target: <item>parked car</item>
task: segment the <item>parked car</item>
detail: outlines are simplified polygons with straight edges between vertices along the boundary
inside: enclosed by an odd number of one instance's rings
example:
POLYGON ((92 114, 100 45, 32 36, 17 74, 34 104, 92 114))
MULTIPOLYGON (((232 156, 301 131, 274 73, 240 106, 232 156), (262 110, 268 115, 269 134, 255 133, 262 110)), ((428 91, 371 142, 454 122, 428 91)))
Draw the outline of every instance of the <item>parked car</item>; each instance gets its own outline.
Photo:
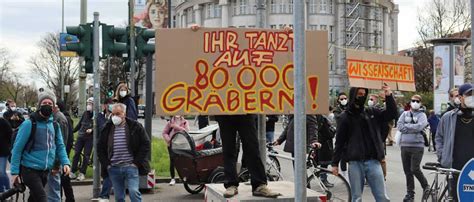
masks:
POLYGON ((145 105, 138 105, 138 117, 141 118, 145 118, 145 107, 146 109, 145 105))

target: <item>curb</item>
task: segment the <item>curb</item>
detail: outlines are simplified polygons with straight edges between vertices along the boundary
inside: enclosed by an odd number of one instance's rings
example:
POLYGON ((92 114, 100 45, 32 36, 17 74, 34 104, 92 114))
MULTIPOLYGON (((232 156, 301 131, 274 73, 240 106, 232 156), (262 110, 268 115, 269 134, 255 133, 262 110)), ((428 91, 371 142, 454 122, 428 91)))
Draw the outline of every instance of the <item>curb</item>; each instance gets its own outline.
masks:
MULTIPOLYGON (((74 186, 88 186, 93 185, 93 180, 91 179, 87 179, 82 181, 72 180, 71 178, 71 185, 74 186)), ((155 183, 170 183, 168 182, 172 179, 168 177, 159 177, 155 179, 155 183)), ((182 180, 178 178, 176 178, 176 183, 182 183, 182 180)))

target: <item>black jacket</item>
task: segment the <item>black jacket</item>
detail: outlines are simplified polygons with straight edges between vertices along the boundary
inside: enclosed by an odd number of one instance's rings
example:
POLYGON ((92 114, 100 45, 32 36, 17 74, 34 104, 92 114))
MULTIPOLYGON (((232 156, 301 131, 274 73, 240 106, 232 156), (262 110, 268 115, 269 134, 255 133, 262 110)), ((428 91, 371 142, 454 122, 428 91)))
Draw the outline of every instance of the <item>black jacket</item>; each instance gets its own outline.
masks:
MULTIPOLYGON (((362 108, 356 107, 355 100, 358 88, 351 88, 349 98, 348 108, 345 112, 341 114, 340 118, 337 124, 336 139, 335 150, 332 162, 332 166, 337 166, 342 158, 348 161, 353 161, 370 160, 366 157, 369 156, 381 161, 384 157, 384 142, 382 139, 382 125, 392 119, 396 118, 397 114, 397 110, 395 101, 392 95, 386 97, 386 110, 374 109, 372 114, 367 113, 367 111, 362 108), (364 138, 369 139, 371 142, 365 142, 364 138)), ((366 89, 366 96, 367 98, 368 89, 366 89)))
MULTIPOLYGON (((127 143, 129 151, 133 157, 133 163, 138 167, 140 175, 147 175, 150 170, 149 162, 147 157, 150 152, 151 142, 145 130, 141 124, 136 121, 126 118, 126 124, 125 128, 127 140, 127 143)), ((114 137, 115 125, 110 121, 108 121, 102 130, 100 134, 100 138, 97 147, 98 154, 99 160, 103 168, 107 168, 110 164, 110 161, 113 155, 113 149, 114 137)), ((105 178, 106 172, 102 174, 105 178)))
POLYGON ((6 157, 10 155, 10 151, 12 144, 11 145, 12 134, 13 132, 11 127, 8 121, 1 117, 0 118, 0 157, 6 157))
POLYGON ((3 115, 4 118, 9 122, 12 129, 14 130, 18 129, 18 128, 24 120, 25 120, 23 116, 20 112, 16 111, 12 111, 11 109, 8 109, 3 115), (18 120, 12 120, 13 115, 18 117, 18 120))
POLYGON ((93 129, 93 112, 89 111, 84 111, 84 112, 79 122, 73 130, 74 134, 77 131, 79 136, 83 136, 92 138, 92 133, 87 134, 86 131, 86 130, 91 129, 93 129))
POLYGON ((317 150, 317 161, 321 163, 322 164, 330 164, 332 160, 334 149, 333 142, 334 134, 335 136, 334 132, 330 132, 333 130, 331 125, 327 119, 327 118, 321 115, 316 115, 317 119, 318 141, 321 145, 321 148, 317 150))
MULTIPOLYGON (((277 140, 279 144, 280 144, 285 141, 286 141, 284 148, 284 152, 294 153, 294 118, 293 116, 288 125, 282 133, 277 140)), ((313 115, 307 115, 306 118, 306 139, 307 149, 309 149, 311 143, 313 143, 317 141, 317 126, 316 117, 313 115)))

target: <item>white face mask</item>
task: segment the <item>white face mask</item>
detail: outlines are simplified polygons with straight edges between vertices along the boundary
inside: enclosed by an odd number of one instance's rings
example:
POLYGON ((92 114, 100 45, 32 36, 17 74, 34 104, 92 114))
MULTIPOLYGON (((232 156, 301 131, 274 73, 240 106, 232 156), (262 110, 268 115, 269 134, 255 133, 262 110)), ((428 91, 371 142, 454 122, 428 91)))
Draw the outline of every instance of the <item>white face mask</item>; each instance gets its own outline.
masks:
POLYGON ((466 107, 473 109, 474 109, 474 96, 467 96, 469 97, 465 97, 464 99, 466 107))
POLYGON ((121 118, 118 116, 112 116, 111 121, 112 119, 113 124, 116 125, 116 126, 121 124, 122 122, 122 118, 121 118))
POLYGON ((10 108, 12 111, 16 111, 16 107, 12 107, 10 108))
POLYGON ((370 107, 374 106, 374 101, 370 100, 368 100, 368 106, 370 107))
POLYGON ((345 106, 346 104, 347 106, 347 99, 340 101, 341 105, 345 106))
POLYGON ((460 97, 456 97, 454 100, 454 104, 458 105, 462 103, 461 102, 459 98, 460 97))
POLYGON ((410 105, 413 110, 418 110, 420 107, 420 103, 415 102, 411 102, 410 105))
POLYGON ((87 111, 92 111, 92 105, 87 105, 86 108, 87 111))
POLYGON ((119 93, 121 97, 125 97, 127 95, 127 91, 120 91, 119 93))

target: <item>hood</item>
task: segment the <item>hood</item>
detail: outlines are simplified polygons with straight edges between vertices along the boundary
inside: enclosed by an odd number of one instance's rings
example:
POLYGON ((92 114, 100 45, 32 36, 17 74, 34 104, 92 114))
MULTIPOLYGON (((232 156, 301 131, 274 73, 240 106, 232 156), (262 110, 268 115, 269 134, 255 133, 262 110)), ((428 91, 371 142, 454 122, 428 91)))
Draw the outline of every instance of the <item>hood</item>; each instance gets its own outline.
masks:
POLYGON ((352 87, 350 90, 349 94, 348 109, 350 111, 354 113, 359 113, 363 111, 364 107, 362 106, 361 108, 357 108, 356 105, 355 101, 357 94, 358 89, 364 89, 366 93, 365 92, 364 101, 363 103, 365 104, 366 101, 368 96, 368 89, 366 88, 356 87, 352 87))

